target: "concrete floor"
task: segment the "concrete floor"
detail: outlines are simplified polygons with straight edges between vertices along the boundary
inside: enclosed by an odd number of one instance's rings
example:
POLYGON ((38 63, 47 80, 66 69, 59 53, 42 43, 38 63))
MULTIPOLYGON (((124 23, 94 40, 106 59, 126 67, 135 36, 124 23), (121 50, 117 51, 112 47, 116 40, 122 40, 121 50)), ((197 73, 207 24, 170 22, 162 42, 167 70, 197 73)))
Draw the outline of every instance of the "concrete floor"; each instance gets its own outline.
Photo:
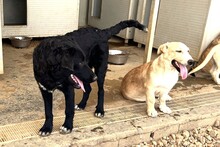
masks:
MULTIPOLYGON (((40 39, 35 39, 28 48, 21 49, 17 49, 11 46, 7 39, 3 41, 4 70, 4 74, 0 76, 0 129, 10 125, 21 125, 27 122, 33 122, 37 120, 44 120, 44 111, 43 102, 37 85, 33 77, 32 64, 32 53, 34 48, 40 41, 40 39)), ((120 110, 124 112, 139 109, 141 112, 141 116, 138 116, 138 122, 143 121, 141 124, 146 121, 150 124, 149 121, 153 121, 153 119, 146 116, 145 105, 124 99, 121 95, 119 89, 121 80, 126 73, 131 69, 143 63, 144 48, 137 48, 137 44, 133 43, 126 45, 123 44, 123 40, 116 38, 109 40, 110 48, 125 50, 130 51, 129 59, 125 65, 113 65, 109 64, 108 70, 105 83, 105 99, 106 119, 104 125, 107 125, 105 132, 110 135, 113 130, 113 136, 117 137, 107 141, 104 139, 100 140, 96 139, 97 144, 105 142, 114 144, 114 141, 120 140, 120 135, 116 135, 116 132, 121 133, 125 130, 131 130, 130 135, 127 136, 128 140, 126 141, 126 135, 121 135, 124 140, 123 145, 127 145, 139 142, 129 142, 129 136, 131 136, 132 129, 128 126, 126 129, 127 120, 135 120, 130 117, 123 122, 119 121, 122 118, 115 119, 115 124, 111 124, 110 113, 112 110, 116 113, 120 110), (116 130, 112 129, 106 129, 111 127, 116 128, 116 130)), ((182 81, 180 80, 171 91, 170 94, 173 98, 173 102, 178 106, 178 100, 189 97, 195 97, 199 95, 211 96, 213 93, 219 95, 220 85, 216 85, 212 80, 209 74, 200 72, 197 78, 192 77, 188 77, 187 80, 182 81)), ((92 137, 91 136, 91 131, 86 133, 87 126, 84 134, 80 131, 71 133, 68 137, 63 137, 55 133, 49 140, 53 143, 48 145, 67 146, 72 143, 76 134, 81 135, 81 136, 87 134, 87 141, 84 139, 79 139, 77 145, 89 144, 92 140, 94 142, 95 138, 100 137, 100 132, 92 137), (62 137, 65 140, 69 139, 66 144, 59 141, 62 137), (53 142, 56 135, 57 135, 57 141, 53 142), (88 136, 90 136, 90 140, 88 140, 88 136)), ((54 116, 59 118, 64 116, 64 96, 59 91, 55 91, 53 108, 54 116)), ((4 141, 4 140, 0 134, 0 143, 5 144, 2 146, 24 145, 22 144, 36 145, 40 142, 47 140, 39 137, 34 139, 15 141, 8 144, 11 140, 4 141)), ((87 107, 84 111, 76 112, 80 115, 84 115, 87 113, 92 114, 95 109, 97 88, 96 83, 92 84, 93 89, 87 107)), ((213 105, 210 113, 211 114, 206 117, 199 120, 207 119, 211 121, 202 124, 213 123, 213 120, 218 119, 220 114, 218 107, 220 105, 219 101, 216 103, 209 103, 213 105)), ((183 117, 179 123, 176 119, 171 120, 170 116, 161 114, 161 115, 166 117, 168 124, 162 127, 169 126, 170 124, 177 124, 189 122, 188 116, 183 117)), ((82 90, 76 90, 76 102, 80 101, 82 94, 82 90)), ((199 106, 198 110, 202 113, 207 107, 203 108, 201 103, 201 109, 199 106)), ((194 118, 198 117, 201 113, 195 112, 194 118)), ((188 108, 185 113, 190 113, 191 105, 190 107, 186 106, 188 108)), ((159 130, 160 127, 151 127, 159 130)), ((156 57, 155 50, 153 57, 156 57)), ((175 111, 180 111, 178 107, 175 111)), ((162 134, 166 135, 164 130, 162 134)))

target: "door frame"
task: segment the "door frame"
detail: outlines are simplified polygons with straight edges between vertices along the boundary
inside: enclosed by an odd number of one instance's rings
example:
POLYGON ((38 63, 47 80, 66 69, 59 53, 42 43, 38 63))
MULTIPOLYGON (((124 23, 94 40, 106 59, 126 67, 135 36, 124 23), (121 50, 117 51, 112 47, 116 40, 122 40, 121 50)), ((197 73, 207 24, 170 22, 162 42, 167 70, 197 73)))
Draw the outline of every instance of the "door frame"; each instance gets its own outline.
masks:
MULTIPOLYGON (((4 73, 3 66, 3 53, 2 40, 2 21, 1 17, 0 18, 0 74, 3 74, 4 73)), ((3 16, 2 15, 2 12, 0 7, 0 16, 3 16)))

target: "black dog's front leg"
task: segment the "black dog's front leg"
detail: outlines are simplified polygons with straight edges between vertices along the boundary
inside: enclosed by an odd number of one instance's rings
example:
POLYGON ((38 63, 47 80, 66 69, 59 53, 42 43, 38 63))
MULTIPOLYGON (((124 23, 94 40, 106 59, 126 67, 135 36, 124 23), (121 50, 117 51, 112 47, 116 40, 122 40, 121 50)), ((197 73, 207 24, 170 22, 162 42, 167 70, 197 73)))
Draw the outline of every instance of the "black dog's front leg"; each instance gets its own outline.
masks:
POLYGON ((52 93, 50 93, 41 89, 40 90, 44 101, 45 111, 45 120, 44 124, 40 130, 39 131, 39 135, 42 136, 47 136, 51 134, 53 127, 53 121, 52 106, 52 93))
POLYGON ((69 86, 65 86, 60 90, 64 93, 65 99, 65 115, 66 115, 64 123, 60 128, 60 133, 65 134, 70 133, 72 131, 73 127, 73 121, 75 110, 74 112, 75 101, 74 103, 75 99, 74 96, 75 96, 74 92, 74 88, 72 86, 68 85, 69 86))
POLYGON ((99 77, 97 81, 98 87, 98 100, 95 113, 93 114, 97 117, 104 117, 104 112, 105 114, 104 109, 104 86, 103 88, 104 84, 104 77, 105 79, 104 75, 103 75, 99 77))
MULTIPOLYGON (((98 100, 95 113, 93 114, 97 117, 104 117, 104 88, 103 89, 105 77, 105 72, 107 70, 103 69, 101 70, 104 71, 104 72, 99 72, 99 70, 96 70, 96 74, 98 78, 97 80, 98 88, 98 100)), ((84 83, 85 91, 87 92, 84 92, 83 97, 79 104, 75 106, 76 111, 77 110, 80 110, 85 108, 91 91, 92 89, 91 90, 91 85, 87 83, 84 83)))
POLYGON ((86 107, 89 96, 91 91, 91 87, 89 83, 84 83, 85 92, 83 93, 83 97, 79 104, 78 103, 75 107, 75 110, 82 110, 86 107))

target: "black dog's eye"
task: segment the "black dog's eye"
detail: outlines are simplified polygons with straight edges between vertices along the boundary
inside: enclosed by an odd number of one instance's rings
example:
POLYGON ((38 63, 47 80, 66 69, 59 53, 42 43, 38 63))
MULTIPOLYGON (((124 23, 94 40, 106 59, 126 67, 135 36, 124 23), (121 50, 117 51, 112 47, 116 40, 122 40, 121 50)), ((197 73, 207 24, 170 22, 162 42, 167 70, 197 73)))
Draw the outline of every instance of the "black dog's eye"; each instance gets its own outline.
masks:
POLYGON ((85 63, 81 62, 77 64, 75 64, 75 69, 80 69, 85 65, 83 64, 85 63))
POLYGON ((84 63, 82 62, 80 62, 79 65, 79 67, 83 67, 84 63))
POLYGON ((176 50, 176 52, 181 53, 183 52, 180 50, 176 50))

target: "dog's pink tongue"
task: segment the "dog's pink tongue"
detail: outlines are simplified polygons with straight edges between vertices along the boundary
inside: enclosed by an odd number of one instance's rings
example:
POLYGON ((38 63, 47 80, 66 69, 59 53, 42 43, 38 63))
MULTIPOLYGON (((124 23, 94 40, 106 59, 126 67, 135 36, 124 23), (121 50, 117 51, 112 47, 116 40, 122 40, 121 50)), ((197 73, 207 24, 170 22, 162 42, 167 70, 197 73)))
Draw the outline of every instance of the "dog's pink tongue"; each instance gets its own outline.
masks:
POLYGON ((181 64, 179 64, 180 72, 180 74, 183 80, 187 78, 188 72, 188 71, 186 67, 187 66, 185 66, 181 64))
POLYGON ((75 76, 73 77, 76 79, 80 86, 83 91, 85 92, 85 89, 82 81, 75 76))

